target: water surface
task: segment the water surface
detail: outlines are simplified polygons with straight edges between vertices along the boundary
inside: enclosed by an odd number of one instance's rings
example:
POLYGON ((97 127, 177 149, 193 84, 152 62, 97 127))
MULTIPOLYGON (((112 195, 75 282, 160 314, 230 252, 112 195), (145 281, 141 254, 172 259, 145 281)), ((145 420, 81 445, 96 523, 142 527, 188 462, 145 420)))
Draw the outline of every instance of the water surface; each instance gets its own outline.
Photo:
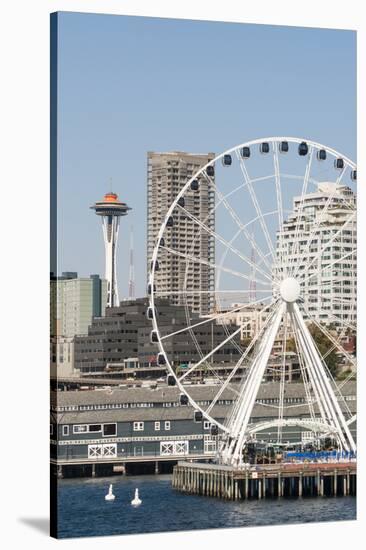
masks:
POLYGON ((283 524, 346 520, 356 520, 356 497, 291 498, 241 501, 237 502, 225 501, 213 498, 179 493, 171 488, 171 474, 158 476, 134 476, 87 479, 59 480, 59 537, 63 538, 170 531, 283 524), (142 504, 136 508, 131 506, 135 488, 139 489, 142 504), (116 497, 112 503, 104 500, 110 483, 113 483, 113 491, 116 497))

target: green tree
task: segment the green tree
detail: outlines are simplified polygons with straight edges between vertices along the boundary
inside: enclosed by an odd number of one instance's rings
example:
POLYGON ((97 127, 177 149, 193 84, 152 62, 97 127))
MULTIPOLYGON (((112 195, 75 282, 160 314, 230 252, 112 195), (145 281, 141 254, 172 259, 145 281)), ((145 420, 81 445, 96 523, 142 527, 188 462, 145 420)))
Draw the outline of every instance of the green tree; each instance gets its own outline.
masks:
MULTIPOLYGON (((328 355, 325 357, 325 361, 333 377, 335 377, 337 373, 339 360, 337 354, 337 349, 335 348, 329 352, 330 349, 334 347, 332 343, 329 339, 320 329, 316 324, 312 323, 308 328, 311 335, 316 344, 321 356, 328 355)), ((328 331, 332 329, 329 326, 328 331)))
MULTIPOLYGON (((319 328, 316 324, 312 323, 312 324, 308 326, 309 331, 321 355, 324 356, 333 346, 332 342, 328 338, 319 328)), ((338 350, 334 349, 326 356, 325 361, 333 377, 335 377, 337 373, 338 367, 338 360, 337 351, 338 350)), ((296 343, 294 337, 291 337, 287 340, 286 351, 291 352, 297 353, 296 343)), ((332 330, 332 327, 327 327, 328 331, 332 330)))
POLYGON ((245 349, 249 346, 252 341, 252 338, 248 337, 245 337, 240 340, 241 346, 245 349))
POLYGON ((293 352, 297 353, 297 350, 295 341, 294 337, 292 337, 287 339, 286 350, 288 352, 293 352))

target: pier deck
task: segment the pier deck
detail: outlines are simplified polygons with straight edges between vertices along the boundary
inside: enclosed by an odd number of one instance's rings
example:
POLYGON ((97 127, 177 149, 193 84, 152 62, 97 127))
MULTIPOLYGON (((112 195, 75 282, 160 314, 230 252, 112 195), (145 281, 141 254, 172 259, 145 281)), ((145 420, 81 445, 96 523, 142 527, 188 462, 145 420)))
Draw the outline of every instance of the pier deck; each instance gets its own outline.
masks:
POLYGON ((172 484, 175 489, 183 492, 232 500, 240 500, 252 498, 275 498, 287 496, 293 497, 312 496, 341 496, 356 495, 357 463, 353 462, 303 463, 281 463, 277 464, 249 466, 241 469, 235 469, 229 466, 186 462, 180 462, 174 467, 172 484))

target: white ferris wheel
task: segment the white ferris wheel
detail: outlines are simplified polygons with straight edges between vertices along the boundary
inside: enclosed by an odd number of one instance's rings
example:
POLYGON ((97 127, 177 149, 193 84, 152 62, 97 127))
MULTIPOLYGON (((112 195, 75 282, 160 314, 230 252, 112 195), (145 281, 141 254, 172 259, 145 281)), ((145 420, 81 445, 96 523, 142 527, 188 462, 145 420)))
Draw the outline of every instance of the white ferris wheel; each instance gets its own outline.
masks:
POLYGON ((285 445, 289 431, 295 427, 310 432, 310 441, 318 442, 329 436, 342 451, 357 451, 351 427, 355 419, 346 399, 348 383, 356 373, 356 357, 346 344, 356 333, 356 164, 342 154, 328 147, 309 140, 290 137, 269 137, 240 144, 217 156, 191 176, 172 201, 158 234, 151 261, 148 289, 150 304, 147 314, 152 322, 151 341, 158 345, 158 363, 167 367, 169 384, 178 386, 182 403, 193 406, 196 421, 210 422, 211 434, 220 440, 219 460, 236 466, 241 463, 245 445, 264 434, 270 434, 273 445, 285 445), (267 419, 255 422, 253 415, 261 383, 275 380, 276 396, 272 396, 267 419), (159 314, 161 299, 180 306, 184 315, 173 330, 159 314), (197 398, 196 384, 203 381, 211 387, 211 398, 205 402, 197 398), (302 384, 302 397, 296 400, 288 398, 289 379, 302 384), (173 342, 186 352, 187 362, 175 356, 173 342), (345 373, 342 380, 335 379, 335 368, 345 373), (222 416, 223 403, 230 403, 229 412, 222 416), (178 239, 183 230, 188 238, 178 239))

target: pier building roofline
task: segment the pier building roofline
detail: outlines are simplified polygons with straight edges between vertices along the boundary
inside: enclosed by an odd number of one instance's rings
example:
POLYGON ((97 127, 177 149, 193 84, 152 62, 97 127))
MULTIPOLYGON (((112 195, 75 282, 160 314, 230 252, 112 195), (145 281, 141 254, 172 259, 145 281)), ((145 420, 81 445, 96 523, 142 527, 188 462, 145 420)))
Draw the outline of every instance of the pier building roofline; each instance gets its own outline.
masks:
MULTIPOLYGON (((122 403, 173 403, 178 402, 179 394, 179 389, 171 386, 165 386, 154 389, 145 387, 137 388, 113 388, 113 390, 91 390, 77 391, 51 392, 51 406, 58 407, 117 404, 122 403)), ((196 401, 208 401, 212 399, 217 391, 217 386, 211 385, 191 385, 190 392, 196 401)), ((258 394, 258 399, 273 399, 278 397, 278 392, 279 382, 268 382, 262 384, 258 394)), ((305 396, 303 384, 294 382, 285 384, 285 398, 299 398, 305 396)), ((350 380, 347 384, 347 395, 356 395, 356 382, 350 380)), ((233 400, 233 393, 230 389, 224 391, 222 395, 222 400, 233 400)), ((237 386, 232 384, 234 388, 237 386)))

